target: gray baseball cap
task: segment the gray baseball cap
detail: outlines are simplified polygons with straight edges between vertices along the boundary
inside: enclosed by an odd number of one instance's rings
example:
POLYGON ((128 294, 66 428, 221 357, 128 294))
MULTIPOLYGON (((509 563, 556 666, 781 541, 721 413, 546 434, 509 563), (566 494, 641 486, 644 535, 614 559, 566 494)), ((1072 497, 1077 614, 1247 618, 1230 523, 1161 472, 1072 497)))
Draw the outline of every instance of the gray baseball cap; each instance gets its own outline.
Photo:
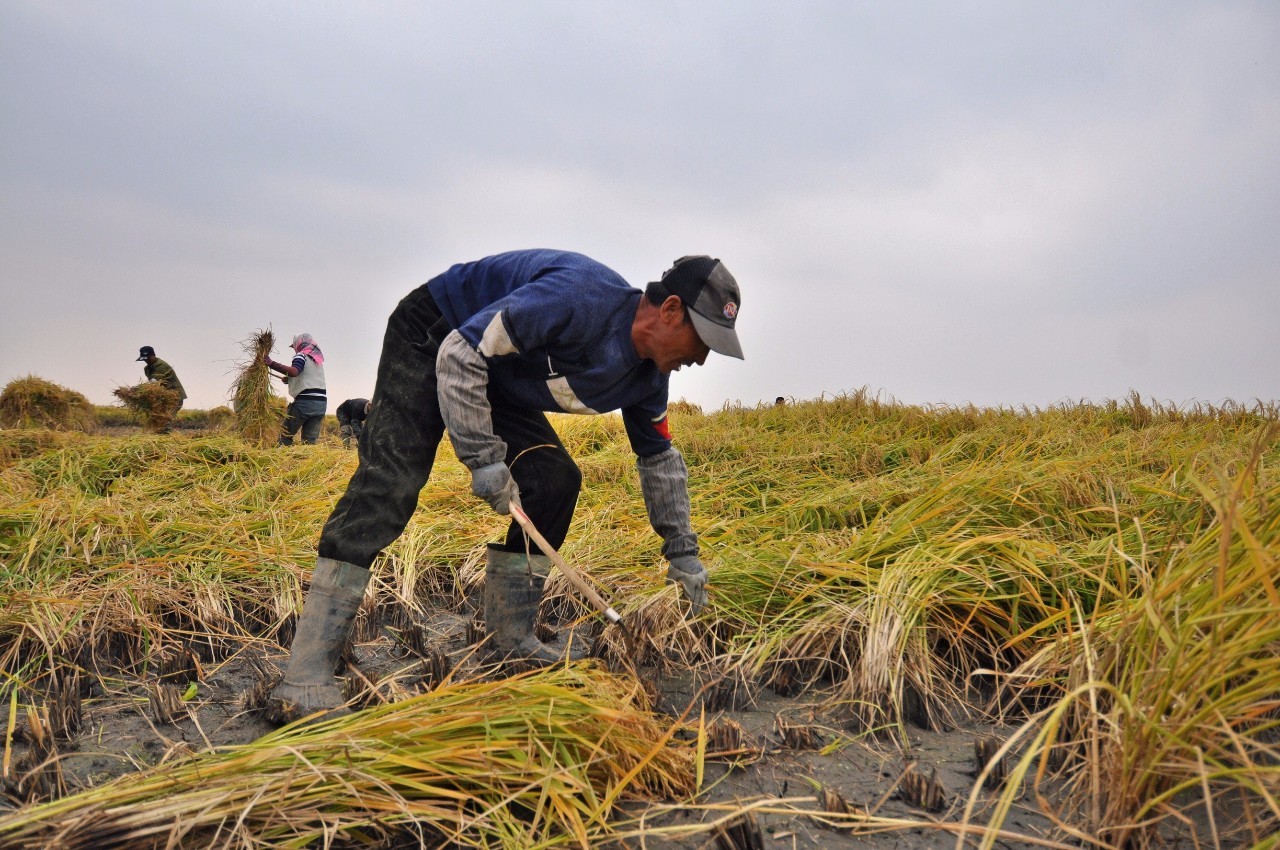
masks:
POLYGON ((735 329, 735 325, 741 299, 737 282, 720 260, 703 255, 681 257, 663 275, 660 282, 669 292, 678 296, 687 309, 698 336, 710 349, 724 355, 740 359, 744 357, 735 329))

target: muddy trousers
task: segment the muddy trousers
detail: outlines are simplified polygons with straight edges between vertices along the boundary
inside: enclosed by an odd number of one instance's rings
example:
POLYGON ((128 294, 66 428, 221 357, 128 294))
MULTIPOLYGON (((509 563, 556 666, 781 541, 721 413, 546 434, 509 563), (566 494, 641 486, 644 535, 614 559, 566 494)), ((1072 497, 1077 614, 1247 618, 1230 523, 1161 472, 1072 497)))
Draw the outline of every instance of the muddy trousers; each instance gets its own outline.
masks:
MULTIPOLYGON (((370 413, 358 443, 358 467, 322 530, 318 555, 365 568, 403 532, 417 506, 418 494, 429 478, 445 428, 438 401, 435 361, 440 344, 451 329, 424 284, 403 299, 388 319, 370 413)), ((581 486, 581 474, 543 413, 516 407, 491 393, 489 397, 495 433, 507 443, 506 461, 520 489, 522 505, 532 521, 552 545, 559 549, 566 537, 581 486)), ((523 533, 513 520, 502 548, 508 551, 527 551, 523 533)))

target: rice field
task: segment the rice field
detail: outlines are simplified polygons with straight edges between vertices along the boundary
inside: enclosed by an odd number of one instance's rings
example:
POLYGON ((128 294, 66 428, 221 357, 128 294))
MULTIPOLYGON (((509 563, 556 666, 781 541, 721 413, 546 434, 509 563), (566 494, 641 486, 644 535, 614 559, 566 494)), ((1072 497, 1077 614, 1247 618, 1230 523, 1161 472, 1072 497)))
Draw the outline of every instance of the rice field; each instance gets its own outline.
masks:
POLYGON ((694 519, 711 573, 709 609, 691 621, 665 575, 619 418, 565 417, 554 421, 583 472, 584 490, 563 556, 588 574, 638 639, 636 653, 555 575, 541 612, 547 628, 579 628, 593 640, 593 659, 541 672, 513 672, 482 663, 477 613, 484 547, 506 524, 469 493, 469 477, 445 447, 408 531, 382 555, 348 655, 347 683, 359 710, 347 718, 274 729, 260 717, 264 688, 281 665, 314 561, 319 530, 356 463, 335 439, 277 450, 224 430, 110 436, 29 428, 0 430, 0 697, 6 734, 0 773, 0 847, 846 847, 861 846, 1280 847, 1280 412, 1270 405, 1164 406, 1139 398, 1024 410, 907 406, 860 393, 775 407, 673 410, 672 427, 690 470, 694 519), (973 750, 971 775, 938 770, 921 742, 952 734, 973 750), (804 765, 778 788, 760 780, 784 758, 804 765), (137 748, 111 751, 125 725, 142 731, 137 748))

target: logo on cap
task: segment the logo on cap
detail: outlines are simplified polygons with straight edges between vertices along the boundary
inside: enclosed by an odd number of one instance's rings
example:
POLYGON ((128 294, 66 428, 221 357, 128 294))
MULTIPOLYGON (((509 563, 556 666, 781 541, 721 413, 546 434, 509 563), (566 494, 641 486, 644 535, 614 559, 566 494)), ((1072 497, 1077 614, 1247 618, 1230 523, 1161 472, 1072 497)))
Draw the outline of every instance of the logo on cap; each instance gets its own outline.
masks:
POLYGON ((725 318, 732 320, 735 319, 738 310, 736 302, 728 301, 724 306, 722 311, 725 318))

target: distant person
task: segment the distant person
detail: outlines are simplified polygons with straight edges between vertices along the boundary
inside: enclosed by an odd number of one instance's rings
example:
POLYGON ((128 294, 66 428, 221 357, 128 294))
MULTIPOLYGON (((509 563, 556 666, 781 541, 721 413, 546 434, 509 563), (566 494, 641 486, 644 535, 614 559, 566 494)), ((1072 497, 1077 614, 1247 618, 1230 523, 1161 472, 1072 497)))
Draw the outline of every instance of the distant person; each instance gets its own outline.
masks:
POLYGON ((775 407, 785 407, 786 403, 785 397, 781 396, 777 396, 775 400, 775 407))
POLYGON ((371 401, 361 398, 347 399, 337 407, 336 412, 340 433, 344 447, 349 447, 353 438, 359 443, 359 438, 371 408, 371 401))
POLYGON ((177 393, 179 397, 178 404, 175 413, 182 407, 187 395, 173 368, 165 361, 157 357, 153 346, 142 346, 139 350, 139 355, 136 361, 145 361, 144 374, 149 381, 155 381, 161 383, 167 388, 177 393))
POLYGON ((301 439, 304 444, 315 444, 320 435, 327 407, 327 393, 323 366, 324 358, 320 348, 309 333, 303 333, 294 337, 289 347, 296 352, 291 364, 283 364, 274 361, 269 354, 264 356, 264 361, 268 368, 283 375, 293 401, 288 406, 282 432, 278 441, 278 445, 292 445, 296 434, 301 428, 301 439))

